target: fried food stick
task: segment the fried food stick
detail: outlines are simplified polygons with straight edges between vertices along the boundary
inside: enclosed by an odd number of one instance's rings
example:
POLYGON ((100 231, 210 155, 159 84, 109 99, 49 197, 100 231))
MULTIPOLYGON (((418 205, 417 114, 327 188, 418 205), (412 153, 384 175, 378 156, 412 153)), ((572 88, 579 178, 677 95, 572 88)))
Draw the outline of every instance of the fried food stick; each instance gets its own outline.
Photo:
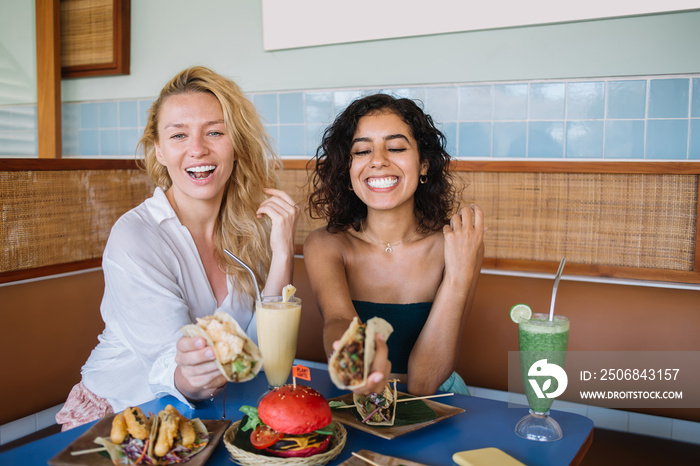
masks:
POLYGON ((179 421, 178 416, 164 411, 159 413, 160 423, 158 434, 154 450, 155 455, 159 457, 166 455, 171 448, 178 433, 179 421))
POLYGON ((183 447, 189 448, 194 443, 196 436, 192 423, 184 416, 172 405, 167 405, 163 411, 164 411, 175 416, 179 419, 178 428, 178 436, 183 447))
POLYGON ((128 432, 126 421, 123 412, 119 413, 114 417, 110 436, 111 442, 118 445, 124 442, 128 432))
POLYGON ((139 407, 128 407, 123 412, 129 434, 138 439, 146 439, 150 433, 150 422, 146 415, 142 411, 139 407))
POLYGON ((194 429, 190 421, 179 413, 176 408, 169 404, 164 410, 166 412, 179 418, 179 429, 178 433, 181 440, 182 445, 189 448, 194 443, 196 438, 196 434, 194 429))

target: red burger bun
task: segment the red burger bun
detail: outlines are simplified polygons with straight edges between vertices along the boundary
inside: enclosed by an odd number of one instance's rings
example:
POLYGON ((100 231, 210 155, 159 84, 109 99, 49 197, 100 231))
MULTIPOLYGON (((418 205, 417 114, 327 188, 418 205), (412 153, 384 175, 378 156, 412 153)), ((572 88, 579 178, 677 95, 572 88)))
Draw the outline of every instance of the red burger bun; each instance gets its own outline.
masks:
POLYGON ((286 385, 274 389, 263 397, 258 406, 258 415, 262 422, 274 430, 288 434, 300 435, 309 433, 327 426, 332 422, 332 414, 327 400, 317 391, 309 387, 297 384, 295 388, 293 385, 286 385))

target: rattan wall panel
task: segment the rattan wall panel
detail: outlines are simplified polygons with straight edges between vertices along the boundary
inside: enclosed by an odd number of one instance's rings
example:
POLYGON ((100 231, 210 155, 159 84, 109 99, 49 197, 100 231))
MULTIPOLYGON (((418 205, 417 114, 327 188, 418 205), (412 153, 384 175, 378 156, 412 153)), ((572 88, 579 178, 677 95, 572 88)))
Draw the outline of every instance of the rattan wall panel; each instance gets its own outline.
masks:
POLYGON ((301 209, 301 213, 297 227, 295 237, 295 245, 301 246, 310 232, 325 225, 324 221, 317 219, 311 219, 307 207, 310 186, 306 170, 304 169, 284 169, 279 174, 281 189, 290 194, 299 205, 301 209))
MULTIPOLYGON (((517 270, 546 271, 563 257, 567 258, 570 269, 582 274, 700 283, 695 247, 698 219, 698 166, 682 173, 620 172, 588 172, 592 167, 579 167, 572 172, 562 171, 562 167, 541 166, 542 172, 533 169, 524 172, 495 169, 457 171, 456 175, 465 183, 462 204, 479 203, 486 213, 485 257, 489 267, 517 270)), ((35 268, 37 276, 48 273, 41 268, 99 260, 111 227, 120 215, 152 195, 153 188, 143 171, 133 168, 106 167, 93 168, 89 166, 81 169, 16 169, 0 172, 0 240, 4 249, 0 261, 0 274, 6 280, 31 277, 35 268)), ((297 253, 301 253, 306 235, 326 222, 310 219, 307 209, 309 186, 305 162, 291 162, 279 174, 281 186, 303 208, 295 238, 297 253)))
POLYGON ((61 63, 63 67, 86 65, 92 65, 96 63, 108 63, 114 61, 114 25, 113 18, 115 13, 113 0, 70 0, 61 2, 61 63))
POLYGON ((458 174, 467 183, 463 198, 465 203, 476 202, 484 209, 488 230, 485 236, 485 256, 491 258, 558 262, 562 256, 572 263, 692 271, 695 247, 698 175, 658 174, 535 173, 471 172, 458 174))
POLYGON ((14 171, 0 172, 0 192, 3 196, 0 214, 0 238, 3 248, 0 264, 0 272, 13 271, 74 262, 101 257, 103 249, 112 226, 121 215, 151 195, 153 189, 144 172, 137 170, 68 170, 64 171, 14 171))

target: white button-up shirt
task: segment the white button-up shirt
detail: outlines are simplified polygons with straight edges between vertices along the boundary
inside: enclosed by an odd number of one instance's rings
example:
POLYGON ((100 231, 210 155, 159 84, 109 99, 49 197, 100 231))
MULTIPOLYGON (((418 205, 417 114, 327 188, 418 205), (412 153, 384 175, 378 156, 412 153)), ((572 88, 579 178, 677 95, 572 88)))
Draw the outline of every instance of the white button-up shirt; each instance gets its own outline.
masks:
POLYGON ((236 293, 228 279, 228 295, 219 307, 193 239, 186 227, 181 224, 161 188, 156 188, 153 196, 122 216, 112 228, 103 256, 103 269, 105 280, 105 290, 100 310, 106 327, 82 370, 83 383, 93 393, 108 400, 115 412, 169 394, 190 405, 174 384, 176 343, 181 336, 181 327, 218 310, 230 313, 257 344, 253 297, 236 293))

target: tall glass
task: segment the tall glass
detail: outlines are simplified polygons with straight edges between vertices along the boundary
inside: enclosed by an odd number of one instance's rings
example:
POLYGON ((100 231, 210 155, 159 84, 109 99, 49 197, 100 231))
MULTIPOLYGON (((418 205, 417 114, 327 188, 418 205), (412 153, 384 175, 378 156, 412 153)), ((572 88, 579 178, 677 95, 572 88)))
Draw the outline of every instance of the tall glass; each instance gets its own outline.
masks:
POLYGON ((515 430, 518 435, 529 440, 544 441, 553 441, 561 439, 563 435, 560 427, 556 421, 550 417, 549 412, 553 400, 564 387, 558 384, 567 382, 563 367, 567 349, 569 330, 569 319, 564 316, 555 315, 553 321, 549 321, 549 314, 533 314, 530 320, 524 320, 519 323, 519 351, 521 372, 526 395, 531 412, 519 421, 515 430))
POLYGON ((263 356, 263 367, 270 389, 284 385, 289 377, 296 353, 301 311, 301 300, 296 297, 290 298, 288 302, 283 302, 282 296, 267 296, 256 302, 257 326, 258 344, 263 356))

